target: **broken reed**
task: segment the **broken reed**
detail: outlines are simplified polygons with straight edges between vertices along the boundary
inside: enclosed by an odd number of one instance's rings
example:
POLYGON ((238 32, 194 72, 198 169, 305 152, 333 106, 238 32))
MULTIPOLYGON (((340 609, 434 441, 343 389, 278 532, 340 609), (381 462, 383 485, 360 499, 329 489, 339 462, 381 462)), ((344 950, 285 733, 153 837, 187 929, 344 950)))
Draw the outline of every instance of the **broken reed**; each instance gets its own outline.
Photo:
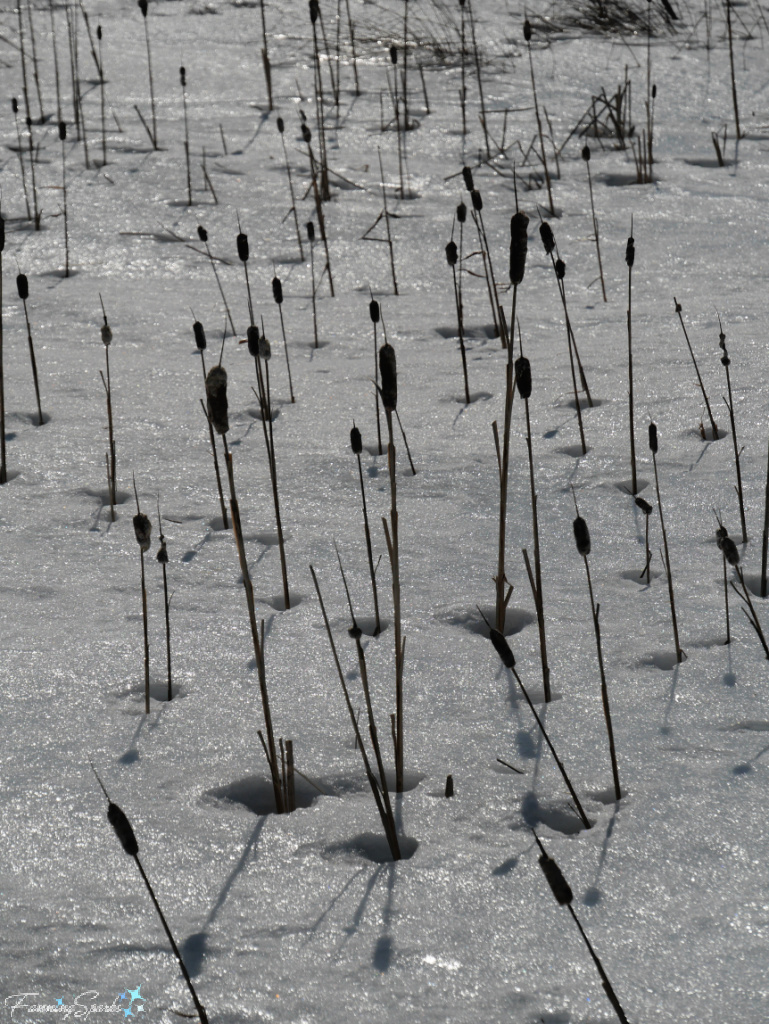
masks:
POLYGON ((618 803, 622 795, 620 786, 614 738, 602 649, 599 615, 600 615, 600 604, 595 603, 589 566, 587 557, 591 551, 591 540, 586 521, 580 516, 575 496, 574 497, 576 516, 573 522, 573 530, 578 553, 582 556, 585 568, 591 606, 591 611, 596 641, 601 688, 602 701, 610 753, 615 799, 618 803))
POLYGON ((731 384, 730 367, 731 361, 726 348, 726 338, 721 324, 720 315, 717 314, 719 321, 719 346, 722 351, 721 362, 725 369, 727 384, 728 399, 723 398, 729 412, 735 462, 737 484, 735 488, 738 496, 743 544, 748 542, 741 471, 740 450, 738 446, 732 389, 731 384))
POLYGON ((642 579, 645 574, 647 578, 647 585, 650 585, 650 567, 652 555, 649 543, 649 521, 653 508, 643 497, 636 496, 634 500, 637 507, 643 512, 645 519, 645 565, 638 578, 642 579))
POLYGON ((38 425, 43 426, 44 418, 41 405, 38 374, 27 303, 29 295, 28 279, 25 274, 19 273, 16 280, 18 295, 23 304, 30 358, 38 412, 38 425))
POLYGON ((157 553, 156 558, 162 569, 163 581, 166 639, 167 685, 167 698, 169 702, 173 699, 172 686, 171 634, 170 629, 170 599, 168 591, 167 572, 168 555, 166 541, 163 533, 159 497, 157 509, 158 513, 159 533, 160 546, 157 553))
MULTIPOLYGON (((212 452, 222 517, 223 529, 229 529, 229 522, 223 492, 217 450, 212 422, 205 405, 201 398, 201 406, 207 421, 212 452)), ((207 376, 204 353, 207 346, 207 341, 203 325, 196 320, 193 324, 193 332, 196 346, 200 354, 204 383, 204 389, 207 376)))
POLYGON ((108 494, 110 505, 110 519, 114 522, 116 518, 115 507, 117 500, 116 477, 116 450, 114 434, 112 397, 109 358, 109 347, 114 337, 100 296, 100 301, 102 306, 103 322, 100 333, 105 350, 106 370, 106 377, 100 370, 100 374, 105 391, 107 409, 109 444, 109 448, 106 456, 108 484, 108 494))
POLYGON ((229 324, 233 335, 237 334, 229 306, 219 277, 214 258, 211 252, 208 240, 208 234, 206 230, 202 225, 198 225, 197 230, 198 237, 206 248, 206 253, 216 280, 219 291, 221 297, 226 311, 229 324))
POLYGON ((631 232, 626 245, 625 259, 628 269, 628 302, 626 318, 627 324, 628 352, 628 391, 629 413, 630 455, 631 467, 631 493, 634 497, 638 491, 636 455, 635 450, 634 419, 633 363, 632 346, 632 273, 635 257, 632 216, 631 214, 631 232))
POLYGON ((372 545, 367 508, 361 458, 362 448, 362 439, 359 429, 353 424, 350 435, 350 442, 353 453, 357 459, 362 502, 365 536, 370 577, 371 581, 375 615, 375 621, 374 636, 378 635, 382 629, 379 610, 378 593, 376 582, 376 569, 374 565, 372 545))
POLYGON ((316 283, 314 253, 315 233, 314 223, 310 220, 306 225, 307 236, 310 246, 311 278, 313 320, 314 346, 316 350, 319 346, 317 316, 316 291, 316 283))
POLYGON ((7 484, 7 471, 5 417, 4 365, 3 360, 3 319, 2 315, 3 303, 2 285, 3 275, 3 254, 5 246, 5 220, 0 210, 0 485, 7 484))
POLYGON ((208 1018, 205 1010, 198 998, 189 974, 156 896, 138 856, 139 849, 135 834, 127 817, 120 807, 112 802, 101 780, 92 765, 91 766, 108 803, 107 817, 125 853, 133 858, 135 862, 151 898, 191 995, 201 1024, 208 1024, 208 1018))
POLYGON ((445 252, 448 264, 452 271, 454 292, 457 315, 459 342, 461 355, 465 396, 465 404, 469 405, 471 401, 469 388, 466 353, 464 339, 463 316, 457 281, 456 267, 458 260, 458 251, 456 243, 452 239, 446 246, 445 252))
POLYGON ((154 83, 151 56, 150 40, 147 17, 148 13, 148 0, 138 0, 138 5, 142 15, 143 19, 146 46, 151 112, 152 129, 150 131, 137 106, 137 112, 149 135, 154 150, 158 150, 158 142, 156 112, 156 108, 154 90, 154 83))
POLYGON ((186 67, 180 66, 179 70, 180 82, 182 97, 184 129, 184 145, 186 165, 187 206, 192 206, 191 175, 188 118, 186 90, 186 67))
POLYGON ((304 262, 304 253, 298 217, 292 174, 287 154, 284 135, 285 125, 282 117, 277 117, 276 124, 280 135, 283 152, 285 168, 288 182, 291 201, 291 205, 289 213, 293 215, 301 262, 304 262))
POLYGON ((600 247, 598 221, 596 217, 591 172, 590 167, 591 152, 587 143, 581 151, 581 155, 586 167, 588 180, 594 240, 595 240, 600 283, 601 282, 603 301, 608 302, 607 297, 602 262, 600 247))
POLYGON ((144 555, 149 548, 152 528, 149 518, 141 511, 134 477, 134 491, 136 500, 137 512, 133 519, 135 537, 140 549, 142 609, 144 648, 145 713, 150 714, 150 681, 148 619, 146 581, 144 555))
MULTIPOLYGON (((678 316, 685 338, 688 349, 692 360, 699 385, 706 407, 711 426, 711 440, 719 440, 718 429, 711 408, 689 337, 682 315, 682 307, 674 295, 674 301, 675 311, 678 316)), ((707 440, 705 429, 701 422, 700 427, 703 439, 707 440)))
POLYGON ((533 98, 540 146, 540 155, 543 166, 547 190, 550 215, 555 217, 555 210, 553 201, 551 181, 547 161, 542 123, 538 103, 531 46, 532 30, 530 23, 526 18, 523 30, 528 51, 533 98))
POLYGON ((217 364, 209 370, 206 379, 207 414, 215 430, 222 438, 230 493, 230 505, 233 531, 237 548, 242 580, 246 596, 249 620, 255 659, 258 675, 267 742, 262 741, 270 771, 276 810, 280 814, 286 810, 273 729, 267 685, 263 643, 264 639, 264 625, 263 620, 261 636, 256 617, 253 587, 247 560, 234 479, 234 470, 226 436, 229 429, 227 390, 227 375, 223 366, 217 364))
POLYGON ((285 359, 286 363, 291 402, 295 404, 295 397, 293 387, 288 348, 287 342, 282 308, 283 300, 282 281, 276 276, 274 276, 271 283, 274 301, 278 305, 285 359))
POLYGON ((675 646, 676 659, 679 664, 684 660, 685 655, 680 646, 677 620, 674 597, 672 574, 669 557, 669 551, 666 531, 664 521, 656 458, 658 447, 657 425, 652 422, 649 426, 649 445, 652 455, 659 515, 664 547, 664 565, 667 577, 669 598, 675 646))
POLYGON ((551 701, 550 672, 548 663, 543 601, 539 530, 537 505, 538 500, 535 486, 533 452, 529 404, 532 388, 531 370, 529 360, 522 354, 515 362, 515 382, 519 395, 524 400, 526 423, 526 437, 529 466, 530 490, 532 517, 532 526, 534 550, 534 571, 533 575, 526 549, 523 549, 523 556, 535 603, 538 624, 544 695, 546 703, 551 701))
MULTIPOLYGON (((323 617, 326 630, 346 704, 356 739, 356 747, 360 750, 366 774, 380 817, 393 860, 401 859, 395 822, 388 796, 385 805, 385 796, 387 792, 386 780, 379 782, 372 770, 369 757, 365 747, 339 658, 314 567, 310 565, 310 569, 323 617)), ((371 736, 371 717, 369 723, 369 731, 371 736)))

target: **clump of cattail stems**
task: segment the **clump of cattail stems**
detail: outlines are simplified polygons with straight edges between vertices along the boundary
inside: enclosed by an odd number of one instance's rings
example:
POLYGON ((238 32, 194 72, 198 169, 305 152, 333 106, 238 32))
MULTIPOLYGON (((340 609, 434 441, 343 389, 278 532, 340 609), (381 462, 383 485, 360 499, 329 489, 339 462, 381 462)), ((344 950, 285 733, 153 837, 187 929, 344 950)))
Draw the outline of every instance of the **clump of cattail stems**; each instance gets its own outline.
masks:
POLYGON ((729 48, 731 87, 734 113, 736 137, 738 141, 742 136, 739 117, 738 102, 735 75, 732 26, 731 15, 732 0, 724 0, 726 15, 726 20, 729 48))
POLYGON ((25 274, 19 273, 16 280, 18 294, 23 304, 27 335, 38 413, 38 426, 43 425, 44 419, 41 404, 38 375, 36 360, 27 303, 29 295, 29 289, 28 280, 25 274))
POLYGON ((262 30, 263 37, 261 54, 268 99, 268 109, 271 113, 273 109, 273 101, 271 67, 268 51, 265 9, 265 4, 264 0, 260 0, 260 7, 262 30))
POLYGON ((515 361, 515 382, 519 394, 524 401, 527 433, 526 438, 529 463, 530 490, 532 514, 532 526, 534 550, 534 574, 532 571, 527 551, 523 548, 523 555, 528 577, 534 598, 537 615, 545 702, 551 701, 550 671, 548 662, 543 600, 538 513, 538 499, 535 486, 533 454, 529 402, 532 391, 531 367, 528 359, 522 355, 515 361))
POLYGON ((291 402, 295 404, 295 397, 293 387, 287 342, 282 308, 283 300, 282 281, 276 276, 274 276, 271 283, 274 300, 278 306, 281 326, 282 337, 287 370, 287 374, 289 385, 291 402))
POLYGON ((628 302, 626 318, 627 324, 628 352, 628 391, 629 413, 630 457, 631 467, 631 494, 635 496, 638 490, 634 427, 633 357, 632 350, 632 273, 635 257, 635 247, 633 233, 632 215, 631 217, 631 232, 626 245, 625 259, 628 269, 628 302))
POLYGON ((108 802, 107 817, 117 836, 125 853, 133 858, 148 891, 180 968, 193 1000, 201 1024, 208 1024, 208 1018, 205 1010, 198 998, 191 979, 165 917, 160 907, 156 896, 138 855, 139 849, 135 834, 129 820, 120 807, 112 802, 100 778, 92 764, 90 765, 108 802))
POLYGON ((375 376, 374 374, 378 448, 378 455, 383 455, 382 444, 380 405, 379 376, 378 350, 377 337, 377 325, 380 320, 380 307, 378 302, 372 296, 369 305, 369 313, 373 328, 374 360, 375 376))
POLYGON ((259 401, 264 440, 267 453, 275 512, 285 609, 290 610, 290 596, 289 592, 285 546, 280 508, 274 438, 269 375, 269 361, 271 357, 271 346, 263 331, 252 325, 248 330, 247 344, 249 352, 254 359, 258 389, 255 393, 259 401))
POLYGON ((540 148, 540 157, 542 162, 548 194, 549 209, 551 216, 555 216, 555 210, 553 201, 551 181, 548 166, 541 118, 538 103, 531 46, 532 30, 530 23, 527 18, 524 23, 524 37, 527 46, 530 66, 530 74, 540 148))
MULTIPOLYGON (((726 562, 733 566, 740 582, 740 589, 731 581, 732 587, 742 602, 742 610, 755 632, 764 650, 767 659, 769 659, 769 647, 747 587, 742 570, 739 565, 740 560, 738 550, 719 521, 719 529, 717 533, 717 543, 724 557, 724 571, 726 575, 726 562)), ((728 629, 728 602, 727 604, 727 631, 728 629)))
POLYGON ((58 127, 58 132, 61 143, 62 167, 63 220, 64 230, 65 258, 65 271, 64 276, 69 278, 70 272, 69 234, 68 227, 67 186, 66 169, 66 150, 65 145, 67 133, 66 122, 60 121, 58 127))
POLYGON ((573 523, 574 536, 578 553, 582 556, 585 568, 589 592, 596 643, 601 686, 601 694, 608 739, 615 797, 618 802, 622 797, 620 786, 613 730, 602 650, 600 624, 600 604, 595 603, 588 560, 591 549, 591 540, 586 521, 580 516, 575 495, 574 497, 576 516, 573 523))
POLYGON ((514 327, 516 319, 517 290, 524 277, 528 240, 527 232, 529 217, 518 209, 512 216, 510 226, 509 277, 513 288, 511 330, 507 345, 506 376, 503 441, 501 451, 496 421, 492 424, 497 456, 500 487, 500 504, 497 573, 494 579, 496 590, 495 615, 496 629, 503 634, 507 607, 513 589, 507 578, 505 570, 505 551, 511 423, 514 393, 513 353, 514 343, 514 327))
POLYGON ((158 149, 158 141, 154 84, 151 56, 150 40, 147 17, 148 13, 148 0, 137 0, 143 19, 146 47, 151 110, 151 115, 152 127, 150 131, 143 118, 137 108, 137 112, 149 135, 154 149, 158 149))
POLYGON ((720 315, 717 314, 719 321, 719 346, 722 351, 721 362, 725 369, 727 384, 728 399, 723 398, 729 413, 735 460, 735 465, 737 482, 736 489, 739 505, 742 534, 742 543, 746 544, 748 540, 745 514, 740 455, 736 433, 736 427, 732 389, 731 385, 730 368, 731 361, 726 348, 726 337, 721 324, 720 315))
POLYGON ((679 664, 684 660, 685 655, 680 645, 673 587, 672 572, 670 564, 668 543, 664 520, 656 458, 658 447, 657 425, 652 422, 649 426, 649 446, 652 453, 659 516, 664 548, 664 565, 667 577, 669 598, 675 646, 676 659, 679 664))
POLYGON ((109 324, 103 302, 100 294, 100 302, 102 307, 103 323, 101 327, 101 339, 105 348, 106 376, 100 370, 100 374, 105 391, 107 408, 109 443, 109 449, 106 456, 108 484, 108 493, 110 504, 110 519, 114 522, 116 517, 115 506, 117 499, 116 476, 116 450, 114 433, 111 383, 109 360, 109 347, 113 338, 112 330, 109 324))
POLYGON ((277 117, 276 124, 280 135, 284 158, 284 164, 286 171, 291 201, 291 205, 289 213, 293 215, 301 261, 304 262, 304 253, 300 228, 298 218, 293 180, 284 138, 285 125, 282 117, 277 117))
MULTIPOLYGON (((575 364, 575 353, 585 389, 586 382, 576 346, 576 340, 573 335, 565 301, 565 290, 563 284, 563 279, 565 275, 565 265, 560 258, 556 259, 557 249, 552 229, 547 221, 542 221, 540 225, 540 234, 546 253, 551 259, 559 291, 564 308, 567 332, 567 347, 569 356, 574 398, 583 456, 587 451, 581 405, 578 391, 575 364)), ((589 389, 586 392, 589 397, 589 389)))
MULTIPOLYGON (((213 425, 205 404, 201 400, 201 405, 208 424, 210 440, 213 458, 223 524, 224 530, 229 529, 229 522, 223 492, 213 425)), ((204 381, 204 387, 207 377, 204 352, 207 346, 207 341, 203 325, 196 320, 193 324, 193 332, 197 348, 200 354, 204 381)))
POLYGON ((206 379, 207 410, 209 419, 215 430, 222 438, 230 493, 230 504, 233 533, 235 537, 247 605, 256 666, 258 675, 267 740, 263 745, 270 772, 277 814, 284 813, 285 806, 267 687, 263 645, 264 639, 264 624, 262 620, 261 639, 256 617, 253 588, 246 553, 235 486, 232 456, 227 443, 226 435, 229 429, 226 371, 220 363, 209 369, 206 379))
POLYGON ((635 505, 641 510, 644 515, 645 521, 645 564, 639 578, 643 579, 646 574, 647 582, 648 586, 651 580, 650 573, 650 566, 652 557, 652 553, 649 544, 649 521, 653 508, 643 497, 635 496, 635 505))
POLYGON ((239 232, 236 238, 236 244, 238 256, 243 265, 246 285, 250 325, 254 325, 254 313, 248 271, 248 263, 250 252, 248 238, 246 234, 241 231, 239 223, 239 232))
POLYGON ((375 622, 374 635, 378 635, 381 631, 381 626, 376 578, 376 569, 374 565, 372 545, 369 524, 361 459, 362 447, 362 440, 360 432, 354 423, 350 435, 350 442, 353 453, 357 459, 361 492, 365 535, 375 614, 375 622))
POLYGON ((503 664, 513 675, 534 717, 538 727, 549 748, 572 799, 576 810, 585 828, 590 829, 592 824, 586 814, 562 762, 558 756, 542 721, 536 710, 532 701, 515 668, 515 658, 507 640, 500 630, 490 627, 490 639, 503 664))
POLYGON ((402 638, 399 534, 397 499, 396 451, 394 443, 393 418, 397 405, 397 374, 395 349, 386 341, 379 350, 380 392, 388 429, 388 463, 391 503, 389 525, 386 518, 382 518, 391 569, 395 644, 396 706, 394 733, 396 776, 396 792, 403 793, 404 771, 403 722, 403 677, 405 642, 402 638))
MULTIPOLYGON (((715 422, 709 401, 688 334, 682 315, 682 307, 674 295, 674 301, 675 311, 678 316, 686 341, 687 345, 695 370, 699 385, 706 407, 711 426, 711 440, 718 440, 719 436, 717 426, 715 422)), ((707 439, 704 426, 701 423, 700 428, 703 439, 707 439)))
POLYGON ((27 219, 31 220, 32 216, 29 199, 24 160, 22 147, 21 135, 18 118, 18 101, 14 96, 11 101, 12 109, 14 116, 17 138, 17 152, 26 208, 27 219))
MULTIPOLYGON (((316 117, 316 126, 319 138, 320 166, 320 194, 322 201, 329 201, 330 195, 326 150, 325 127, 325 105, 317 31, 317 23, 320 13, 318 0, 309 0, 309 8, 313 34, 314 78, 316 117)), ((330 71, 333 86, 333 74, 329 66, 330 71)))
POLYGON ((184 144, 186 167, 187 199, 187 205, 191 207, 192 203, 191 168, 190 163, 189 131, 188 118, 186 88, 186 67, 180 66, 179 71, 183 108, 184 132, 184 144))
POLYGON ((330 257, 325 225, 325 217, 322 207, 322 193, 318 186, 317 167, 311 144, 311 132, 307 125, 303 123, 301 127, 302 136, 308 147, 308 155, 310 160, 311 174, 311 180, 315 203, 316 217, 321 238, 324 245, 326 262, 320 281, 326 273, 328 276, 331 296, 334 297, 335 293, 330 264, 330 257))
POLYGON ((6 439, 5 430, 5 409, 4 386, 3 345, 2 290, 3 262, 3 254, 5 246, 5 220, 0 210, 0 485, 7 483, 6 439))
POLYGON ((532 830, 536 842, 541 852, 538 862, 554 896, 559 905, 566 906, 579 931, 595 965, 601 979, 603 989, 621 1024, 629 1024, 627 1017, 611 984, 600 959, 596 953, 579 920, 573 907, 573 893, 555 860, 549 856, 537 834, 532 830))
POLYGON ((590 164, 591 154, 589 146, 586 144, 581 151, 581 155, 586 166, 589 188, 591 207, 593 234, 596 246, 597 259, 599 271, 599 277, 601 284, 603 301, 608 302, 607 298, 600 247, 598 221, 596 217, 590 164))
MULTIPOLYGON (((311 564, 310 570, 320 605, 326 630, 346 704, 356 738, 356 748, 360 750, 366 774, 380 817, 393 860, 401 859, 394 817, 389 800, 388 789, 384 777, 379 782, 372 769, 369 757, 365 747, 338 654, 315 571, 311 564)), ((374 739, 372 733, 373 713, 369 719, 369 730, 373 746, 374 739)))
POLYGON ((454 291, 457 314, 459 341, 461 355, 466 405, 469 405, 471 401, 469 389, 466 353, 464 339, 463 315, 457 280, 456 266, 458 261, 458 251, 456 243, 452 239, 446 246, 445 251, 448 264, 452 270, 454 291))
POLYGON ((316 288, 315 264, 314 257, 315 229, 313 222, 309 221, 306 225, 306 228, 310 249, 312 295, 313 322, 314 338, 314 347, 318 349, 319 345, 317 319, 316 288))
POLYGON ((171 636, 170 627, 170 599, 168 591, 167 570, 168 559, 167 544, 163 533, 159 497, 157 509, 158 513, 159 533, 160 546, 157 553, 156 558, 162 568, 164 595, 164 602, 166 637, 167 686, 167 698, 169 702, 173 699, 172 684, 171 636))
POLYGON ((137 512, 133 519, 133 523, 136 540, 140 549, 142 608, 144 640, 145 711, 147 715, 150 711, 150 672, 147 598, 144 555, 150 546, 152 525, 149 518, 141 511, 134 477, 134 490, 137 508, 137 512))
POLYGON ((208 234, 206 230, 202 225, 198 225, 197 230, 198 237, 205 246, 207 255, 216 280, 220 295, 222 299, 230 326, 233 335, 237 334, 229 306, 217 270, 215 260, 211 252, 208 240, 208 234))

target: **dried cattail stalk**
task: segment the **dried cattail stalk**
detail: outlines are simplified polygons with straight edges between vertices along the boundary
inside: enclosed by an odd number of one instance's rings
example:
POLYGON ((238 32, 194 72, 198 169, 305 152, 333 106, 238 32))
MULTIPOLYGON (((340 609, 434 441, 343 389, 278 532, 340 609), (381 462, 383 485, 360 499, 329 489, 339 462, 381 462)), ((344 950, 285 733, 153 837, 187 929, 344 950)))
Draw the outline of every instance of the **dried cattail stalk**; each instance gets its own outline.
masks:
POLYGON ((727 390, 728 398, 723 399, 729 412, 734 453, 737 483, 736 487, 740 512, 743 545, 748 543, 741 469, 741 453, 738 446, 730 370, 731 361, 726 346, 726 337, 722 327, 719 314, 719 346, 722 351, 721 362, 725 369, 727 384, 727 390))
POLYGON ((581 151, 581 155, 586 167, 588 179, 594 239, 596 244, 596 248, 598 265, 603 298, 604 303, 608 301, 606 291, 599 240, 599 234, 598 221, 596 217, 590 164, 591 154, 589 146, 586 144, 581 151))
POLYGON ((44 419, 41 404, 38 374, 27 302, 29 295, 29 289, 28 280, 25 274, 19 273, 16 280, 19 298, 22 300, 25 318, 28 344, 38 411, 38 425, 43 425, 44 419))
POLYGON ((3 352, 2 284, 3 274, 3 254, 5 246, 5 220, 0 211, 0 485, 4 485, 7 481, 6 441, 5 418, 4 377, 3 352))
POLYGON ((470 397, 464 336, 462 309, 457 278, 456 267, 459 257, 457 246, 452 238, 446 246, 445 250, 448 265, 452 268, 453 283, 457 313, 459 340, 463 372, 466 405, 470 405, 470 397))
POLYGON ((591 541, 586 521, 581 516, 577 516, 574 520, 573 525, 573 530, 578 553, 584 557, 591 553, 591 541))
POLYGON ((658 448, 657 426, 653 422, 649 424, 649 446, 652 453, 661 530, 663 537, 665 567, 667 579, 676 654, 678 664, 684 660, 685 655, 680 646, 679 640, 677 619, 674 598, 672 575, 670 564, 667 537, 664 521, 656 459, 658 448))
POLYGON ((381 631, 381 625, 376 578, 376 570, 374 565, 372 545, 369 524, 361 459, 362 447, 362 436, 354 423, 350 435, 350 442, 353 453, 357 457, 364 519, 364 528, 375 614, 375 624, 374 635, 378 635, 381 631))
POLYGON ((640 575, 641 580, 645 574, 647 577, 647 585, 650 585, 650 566, 652 555, 649 543, 649 519, 653 509, 651 505, 642 498, 637 496, 635 499, 635 505, 643 512, 645 519, 645 538, 646 558, 645 565, 640 575))
POLYGON ((383 455, 381 424, 380 405, 379 378, 378 348, 377 339, 377 325, 380 321, 380 307, 378 302, 372 297, 369 304, 369 314, 373 327, 373 342, 375 397, 377 429, 378 455, 383 455))
POLYGON ((161 566, 163 578, 166 635, 167 675, 167 698, 169 702, 173 699, 172 684, 171 638, 170 627, 170 598, 168 592, 167 570, 168 558, 167 546, 162 527, 162 519, 160 511, 160 503, 158 497, 158 516, 160 545, 155 558, 161 566))
POLYGON ((532 89, 540 147, 539 155, 542 162, 548 194, 550 215, 555 217, 555 210, 553 201, 551 181, 547 161, 542 124, 539 109, 535 80, 531 45, 532 29, 527 18, 524 23, 524 37, 528 51, 532 89))
POLYGON ((65 143, 67 135, 67 127, 65 121, 60 121, 58 125, 58 132, 61 143, 62 169, 63 222, 64 230, 65 256, 65 277, 70 277, 70 272, 69 237, 68 222, 67 187, 66 164, 66 156, 65 143))
POLYGON ((151 55, 150 41, 147 18, 148 12, 148 4, 147 0, 137 0, 143 19, 147 56, 148 73, 151 109, 152 131, 148 131, 154 150, 159 149, 158 140, 154 84, 151 55))
POLYGON ((150 714, 150 681, 148 618, 144 555, 149 548, 151 539, 151 523, 147 516, 140 510, 136 484, 134 478, 134 490, 136 498, 137 512, 133 519, 135 537, 140 549, 141 575, 142 608, 144 643, 145 706, 145 713, 150 714))
MULTIPOLYGON (((711 439, 714 441, 719 439, 719 435, 718 430, 700 372, 683 318, 681 305, 674 296, 675 311, 678 316, 695 370, 699 385, 706 407, 711 426, 711 439)), ((706 439, 705 430, 701 425, 701 431, 703 439, 706 439)))

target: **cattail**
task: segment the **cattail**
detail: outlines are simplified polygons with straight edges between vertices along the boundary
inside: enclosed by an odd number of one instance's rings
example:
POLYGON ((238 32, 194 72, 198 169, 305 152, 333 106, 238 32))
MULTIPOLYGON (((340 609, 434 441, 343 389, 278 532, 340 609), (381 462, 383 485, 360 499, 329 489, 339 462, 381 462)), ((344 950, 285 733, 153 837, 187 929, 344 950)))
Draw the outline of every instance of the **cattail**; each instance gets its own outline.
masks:
POLYGON ((649 448, 655 456, 658 451, 658 440, 656 423, 655 425, 653 422, 649 424, 649 448))
POLYGON ((208 415, 216 431, 221 435, 226 435, 229 429, 228 417, 227 384, 227 375, 225 369, 220 365, 216 365, 209 370, 206 379, 206 390, 208 415))
POLYGON ((162 565, 168 565, 168 560, 167 545, 164 539, 159 549, 156 556, 156 560, 162 565))
POLYGON ((28 280, 25 274, 19 273, 16 279, 18 293, 19 297, 22 301, 26 301, 29 296, 28 280))
POLYGON ((208 241, 208 234, 206 230, 202 225, 198 225, 197 229, 197 233, 200 240, 204 243, 208 241))
POLYGON ((462 167, 462 174, 465 186, 468 192, 472 192, 474 189, 474 184, 472 170, 467 166, 462 167))
POLYGON ((376 578, 376 571, 373 558, 373 553, 369 523, 361 460, 362 448, 362 435, 354 423, 350 433, 350 442, 353 453, 356 457, 358 465, 364 522, 364 529, 375 613, 375 624, 374 635, 378 635, 381 631, 381 625, 376 578))
POLYGON ((561 281, 564 279, 566 271, 566 266, 564 262, 560 257, 555 262, 555 273, 558 280, 561 281))
POLYGON ((23 303, 28 342, 38 413, 38 425, 42 425, 44 421, 41 403, 39 381, 31 327, 27 304, 29 293, 28 278, 22 273, 18 273, 16 281, 18 294, 23 303))
POLYGON ((149 548, 150 544, 152 525, 148 517, 143 513, 139 512, 133 518, 133 523, 136 539, 142 553, 146 552, 149 548))
POLYGON ((473 209, 477 212, 481 212, 483 208, 483 203, 481 195, 479 191, 474 188, 471 193, 471 198, 473 209))
POLYGON ((490 628, 490 639, 496 651, 505 667, 512 670, 515 666, 515 658, 507 640, 501 632, 495 628, 490 628))
POLYGON ((249 246, 247 234, 240 232, 237 236, 236 240, 238 256, 243 263, 247 262, 249 258, 249 246))
POLYGON ((139 850, 137 841, 131 825, 127 817, 120 807, 114 803, 110 801, 108 805, 107 816, 126 854, 130 856, 136 856, 139 850))
POLYGON ((456 209, 456 213, 457 219, 460 224, 464 224, 466 222, 467 212, 467 208, 465 202, 460 202, 456 209))
POLYGON ((380 310, 379 303, 375 300, 372 299, 369 304, 369 312, 371 321, 375 324, 379 323, 380 319, 380 310))
POLYGON ((312 24, 315 24, 318 18, 319 14, 319 7, 318 0, 309 0, 309 8, 310 16, 312 24))
POLYGON ((358 455, 362 453, 362 437, 359 429, 354 425, 350 433, 350 441, 352 450, 355 455, 358 455))
POLYGON ((445 798, 452 798, 454 795, 454 782, 452 774, 448 774, 446 778, 445 789, 444 794, 445 798))
POLYGON ((196 320, 193 324, 193 329, 194 339, 198 350, 202 353, 207 348, 207 342, 203 324, 196 320))
POLYGON ((526 357, 522 356, 515 360, 515 374, 518 391, 522 398, 526 400, 530 398, 532 391, 532 383, 530 362, 526 357))
POLYGON ((306 223, 306 228, 308 239, 312 245, 315 240, 315 230, 314 223, 311 221, 306 223))
POLYGON ((555 898, 560 905, 570 905, 573 900, 573 894, 571 889, 555 860, 545 853, 539 856, 538 862, 555 898))
POLYGON ((636 497, 635 502, 636 506, 643 512, 646 517, 650 516, 653 510, 653 508, 646 500, 641 497, 636 497))
POLYGON ((590 554, 591 548, 591 542, 589 532, 586 521, 579 515, 574 519, 573 526, 574 535, 578 553, 583 556, 590 554))
POLYGON ((112 331, 110 325, 106 323, 101 326, 101 339, 106 349, 111 344, 113 337, 112 331))
POLYGON ((283 303, 283 293, 281 280, 275 275, 272 280, 272 289, 274 301, 279 305, 283 303))
POLYGON ((527 18, 524 22, 523 30, 524 38, 527 43, 531 41, 532 35, 532 31, 530 23, 527 18))
POLYGON ((397 378, 395 349, 387 342, 379 349, 379 368, 381 379, 381 386, 380 391, 383 404, 386 412, 394 412, 397 405, 397 378))
POLYGON ((458 260, 458 251, 456 243, 452 240, 445 247, 446 256, 449 266, 454 267, 458 260))
POLYGON ((547 255, 551 254, 555 248, 555 238, 551 227, 549 223, 544 220, 540 225, 539 232, 547 255))
MULTIPOLYGON (((524 275, 528 241, 527 230, 529 219, 525 213, 518 211, 511 217, 510 230, 511 235, 510 248, 509 273, 511 284, 517 285, 522 282, 524 275)), ((515 329, 513 324, 510 329, 515 329)))
POLYGON ((589 147, 586 143, 581 152, 581 156, 583 160, 587 163, 591 160, 591 152, 589 147))
POLYGON ((732 566, 737 566, 740 561, 740 557, 738 549, 731 537, 725 536, 719 545, 727 562, 732 566))
POLYGON ((283 135, 285 128, 284 119, 279 115, 276 120, 276 125, 278 130, 281 135, 283 135))
POLYGON ((310 129, 306 123, 301 123, 301 131, 302 137, 305 143, 309 145, 312 138, 312 134, 310 129))
POLYGON ((635 254, 634 238, 630 236, 627 241, 626 247, 625 260, 628 268, 632 268, 634 264, 635 254))

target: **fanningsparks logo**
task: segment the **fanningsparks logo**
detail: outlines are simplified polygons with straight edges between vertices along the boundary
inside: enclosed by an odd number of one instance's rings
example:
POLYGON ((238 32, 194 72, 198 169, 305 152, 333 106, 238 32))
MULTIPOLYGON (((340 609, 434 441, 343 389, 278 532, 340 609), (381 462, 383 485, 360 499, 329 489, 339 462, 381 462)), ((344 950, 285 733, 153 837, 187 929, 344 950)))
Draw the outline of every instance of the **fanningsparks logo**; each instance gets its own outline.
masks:
POLYGON ((28 992, 11 995, 5 998, 5 1006, 10 1012, 10 1019, 21 1024, 33 1014, 54 1014, 66 1018, 85 1019, 92 1015, 99 1014, 117 1015, 121 1019, 134 1017, 143 1012, 145 1000, 140 991, 141 985, 134 990, 128 989, 119 993, 110 1004, 96 1002, 100 997, 98 991, 91 990, 80 993, 71 1003, 62 998, 57 998, 49 1003, 39 1001, 40 993, 28 992))

